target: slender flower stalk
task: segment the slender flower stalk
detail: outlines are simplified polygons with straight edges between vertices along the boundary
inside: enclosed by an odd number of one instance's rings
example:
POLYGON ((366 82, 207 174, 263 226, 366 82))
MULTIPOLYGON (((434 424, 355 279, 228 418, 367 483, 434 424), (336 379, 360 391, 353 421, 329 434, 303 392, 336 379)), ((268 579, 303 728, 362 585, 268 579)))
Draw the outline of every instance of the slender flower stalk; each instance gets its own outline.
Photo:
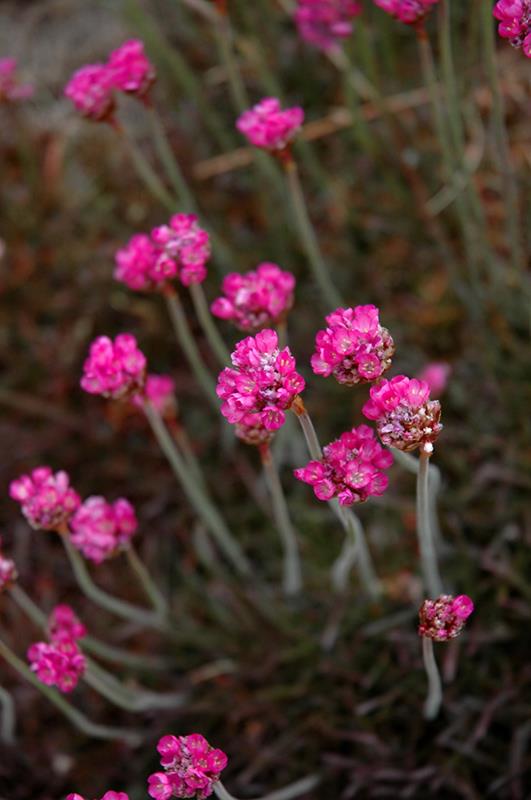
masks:
POLYGON ((197 207, 194 196, 188 185, 173 151, 160 115, 154 106, 150 106, 149 113, 154 143, 162 165, 171 182, 178 203, 182 208, 197 213, 197 207))
POLYGON ((215 324, 206 299, 202 284, 198 283, 189 285, 189 289, 192 300, 199 322, 213 352, 221 365, 225 366, 230 363, 230 354, 215 324))
POLYGON ((125 550, 126 557, 133 572, 136 576, 146 595, 151 602, 156 613, 163 617, 167 617, 169 613, 169 608, 166 600, 156 585, 149 572, 133 545, 129 543, 125 550))
POLYGON ((175 213, 175 201, 170 193, 164 185, 151 165, 144 155, 141 149, 135 142, 126 127, 121 127, 119 131, 121 139, 124 144, 135 170, 147 189, 154 198, 171 213, 175 213))
POLYGON ((422 649, 424 665, 428 680, 428 690, 423 710, 425 718, 429 720, 436 718, 439 712, 442 701, 442 684, 440 675, 435 658, 432 639, 423 637, 422 642, 422 649))
MULTIPOLYGON (((429 505, 430 527, 434 540, 436 550, 442 549, 442 535, 437 508, 437 501, 441 485, 441 475, 440 471, 436 465, 429 463, 429 470, 428 486, 429 496, 429 505)), ((419 459, 415 458, 412 454, 393 448, 393 454, 396 462, 411 474, 417 476, 419 472, 419 459)))
POLYGON ((112 675, 92 661, 88 660, 84 680, 92 688, 116 706, 125 710, 135 713, 164 708, 176 708, 182 706, 185 700, 183 693, 162 693, 152 692, 137 686, 133 689, 129 689, 112 675))
MULTIPOLYGON (((259 800, 291 800, 309 792, 317 786, 320 782, 319 776, 315 775, 308 775, 306 777, 275 791, 263 796, 259 800)), ((219 780, 214 786, 214 792, 220 800, 237 800, 225 787, 219 780)))
POLYGON ((0 686, 0 741, 7 745, 12 745, 15 741, 16 714, 14 701, 11 694, 4 687, 0 686))
POLYGON ((431 526, 429 479, 429 461, 431 450, 427 446, 420 450, 419 461, 419 467, 417 477, 417 527, 423 577, 425 585, 430 597, 434 598, 442 594, 443 588, 438 566, 433 534, 431 526))
POLYGON ((196 455, 192 444, 184 426, 177 420, 167 420, 167 425, 186 464, 196 480, 205 486, 205 480, 201 465, 196 455))

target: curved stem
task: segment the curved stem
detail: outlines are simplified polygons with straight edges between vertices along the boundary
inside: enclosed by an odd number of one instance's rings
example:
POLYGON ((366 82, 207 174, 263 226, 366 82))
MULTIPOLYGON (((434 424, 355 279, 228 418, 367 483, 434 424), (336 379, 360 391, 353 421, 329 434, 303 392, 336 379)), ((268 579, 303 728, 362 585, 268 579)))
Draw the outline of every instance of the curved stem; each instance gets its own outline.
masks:
POLYGON ((344 520, 343 524, 351 543, 351 551, 348 557, 352 561, 355 556, 355 561, 361 582, 368 596, 373 599, 377 599, 381 596, 383 592, 381 584, 376 574, 366 539, 363 527, 357 515, 349 508, 340 507, 338 503, 341 516, 344 520))
POLYGON ((137 173, 146 187, 153 197, 157 200, 172 213, 175 213, 176 209, 175 201, 145 157, 140 148, 133 140, 127 128, 124 127, 120 129, 121 139, 125 144, 126 149, 137 173))
MULTIPOLYGON (((263 796, 258 800, 291 800, 310 791, 320 783, 320 777, 317 775, 308 775, 308 776, 293 783, 281 789, 263 796)), ((214 784, 214 792, 220 800, 237 800, 234 796, 229 793, 222 783, 219 781, 214 784)))
POLYGON ((423 659, 428 681, 428 690, 427 697, 424 704, 424 717, 429 720, 433 719, 438 715, 442 700, 442 684, 433 649, 433 641, 427 637, 422 637, 422 643, 423 659))
POLYGON ((92 661, 88 659, 84 680, 88 685, 115 705, 128 711, 137 713, 149 710, 164 708, 175 708, 181 706, 185 700, 183 693, 155 693, 140 687, 129 689, 111 674, 92 661))
POLYGON ((227 366, 230 362, 230 354, 218 330, 211 313, 206 299, 202 284, 191 284, 189 289, 195 310, 203 331, 216 357, 222 366, 227 366))
POLYGON ((192 444, 184 426, 180 421, 175 420, 166 420, 166 424, 174 439, 179 450, 183 457, 186 464, 196 480, 206 487, 205 480, 199 460, 196 455, 192 444))
MULTIPOLYGON (((436 551, 441 552, 444 545, 437 508, 437 501, 441 486, 441 474, 439 468, 431 462, 429 468, 428 491, 429 489, 429 506, 430 526, 434 540, 436 551)), ((402 467, 413 475, 417 476, 419 471, 419 460, 409 453, 394 448, 393 453, 395 461, 399 463, 402 467)))
POLYGON ((0 711, 1 715, 0 728, 0 740, 5 744, 10 745, 14 743, 15 739, 16 714, 15 705, 11 694, 4 687, 0 686, 0 711))
POLYGON ((429 454, 421 452, 419 458, 419 467, 417 477, 417 529, 423 577, 425 587, 431 598, 435 598, 444 592, 438 566, 430 520, 429 468, 429 454))
POLYGON ((47 617, 26 593, 21 586, 15 583, 8 590, 10 596, 39 629, 46 630, 47 626, 47 617))
POLYGON ((188 185, 177 160, 174 154, 159 113, 154 107, 150 107, 149 113, 155 146, 161 162, 172 184, 177 199, 183 209, 197 212, 197 206, 193 194, 188 185))
POLYGON ((127 559, 132 570, 137 577, 146 595, 151 602, 156 613, 163 617, 168 616, 169 610, 166 600, 156 585, 147 569, 133 545, 129 543, 125 551, 127 559))

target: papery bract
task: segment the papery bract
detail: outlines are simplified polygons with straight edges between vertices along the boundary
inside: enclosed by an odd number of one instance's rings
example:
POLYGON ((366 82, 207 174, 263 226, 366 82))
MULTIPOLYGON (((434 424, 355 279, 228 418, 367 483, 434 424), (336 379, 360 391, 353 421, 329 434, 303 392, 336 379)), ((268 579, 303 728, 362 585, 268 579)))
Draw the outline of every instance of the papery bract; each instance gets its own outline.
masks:
POLYGON ((125 498, 120 498, 112 503, 107 502, 102 496, 93 496, 85 500, 71 519, 70 523, 72 544, 87 558, 95 563, 99 564, 125 547, 137 530, 138 523, 133 506, 125 498))
POLYGON ((72 102, 77 110, 84 116, 94 121, 112 121, 115 108, 114 91, 114 80, 112 71, 104 64, 90 64, 82 67, 75 72, 64 89, 64 93, 72 102))
POLYGON ((156 79, 156 71, 154 66, 148 59, 145 53, 143 41, 136 39, 132 39, 127 41, 111 53, 107 65, 112 74, 114 86, 120 91, 135 95, 140 98, 144 98, 156 79))
POLYGON ((375 4, 395 18, 406 24, 415 25, 421 22, 431 9, 440 0, 374 0, 375 4))
POLYGON ((221 750, 212 748, 204 737, 199 734, 193 734, 186 736, 177 736, 168 735, 161 738, 157 748, 161 757, 161 764, 165 771, 151 774, 148 779, 148 794, 156 800, 167 800, 171 797, 182 798, 195 798, 195 800, 203 800, 213 793, 214 787, 227 763, 227 756, 221 750))
POLYGON ((353 32, 352 20, 360 14, 362 10, 359 0, 297 0, 297 5, 295 13, 295 20, 300 35, 307 42, 324 51, 330 51, 338 47, 339 43, 353 32))
POLYGON ((500 0, 494 5, 493 15, 499 21, 498 32, 501 37, 509 40, 512 46, 516 48, 521 49, 526 57, 531 58, 531 0, 500 0))
POLYGON ((295 284, 295 279, 292 273, 282 270, 276 264, 265 262, 258 265, 257 269, 243 274, 231 273, 224 278, 222 284, 223 296, 216 299, 211 306, 212 313, 217 317, 231 321, 239 329, 248 332, 255 332, 266 326, 273 326, 283 319, 293 304, 293 295, 295 284))
POLYGON ((19 83, 17 73, 17 61, 12 58, 0 58, 0 104, 4 102, 15 102, 27 99, 33 95, 34 91, 33 86, 19 83))
POLYGON ((11 498, 20 503, 22 512, 32 527, 36 529, 56 530, 63 526, 78 507, 80 503, 80 497, 70 485, 69 475, 63 471, 53 473, 51 467, 43 466, 35 469, 29 474, 25 474, 11 482, 9 490, 11 498))
POLYGON ((81 387, 90 394, 97 394, 115 399, 129 398, 142 390, 145 382, 146 358, 138 348, 134 335, 124 333, 117 336, 113 342, 108 336, 101 336, 92 342, 88 357, 85 361, 83 368, 84 373, 81 382, 81 387))
POLYGON ((440 642, 455 638, 462 630, 468 618, 474 611, 474 604, 471 598, 466 595, 461 595, 455 598, 450 595, 441 595, 434 600, 426 599, 419 610, 419 635, 440 642))
POLYGON ((272 151, 284 150, 298 132, 304 120, 304 113, 302 108, 297 106, 285 109, 281 108, 280 101, 272 96, 262 100, 252 108, 242 113, 236 124, 238 129, 248 140, 251 144, 259 148, 272 151))

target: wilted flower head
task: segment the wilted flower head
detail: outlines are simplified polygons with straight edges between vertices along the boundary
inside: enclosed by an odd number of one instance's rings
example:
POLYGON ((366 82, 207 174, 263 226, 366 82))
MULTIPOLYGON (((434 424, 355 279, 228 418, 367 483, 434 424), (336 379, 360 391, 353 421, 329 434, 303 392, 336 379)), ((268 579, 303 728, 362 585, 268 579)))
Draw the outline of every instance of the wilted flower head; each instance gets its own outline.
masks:
POLYGON ((2 58, 0 61, 0 104, 3 102, 14 102, 27 99, 33 95, 33 87, 28 84, 19 84, 17 76, 17 63, 15 59, 11 58, 2 58))
POLYGON ((391 360, 395 350, 394 342, 388 330, 380 325, 378 310, 373 304, 344 309, 339 308, 326 317, 327 328, 318 332, 316 338, 316 348, 311 360, 314 373, 327 377, 333 375, 339 383, 350 385, 377 380, 391 365, 391 360))
POLYGON ((86 669, 86 659, 74 640, 63 640, 50 643, 38 642, 31 645, 28 650, 27 655, 31 669, 42 683, 49 686, 56 686, 63 693, 71 692, 76 686, 86 669))
POLYGON ((471 598, 466 595, 461 595, 455 598, 450 595, 440 595, 436 600, 426 599, 419 610, 419 635, 437 641, 446 641, 459 635, 463 628, 468 618, 474 611, 474 604, 471 598))
POLYGON ((274 325, 284 318, 292 305, 295 279, 292 273, 282 270, 274 263, 265 262, 258 265, 257 269, 243 274, 230 273, 223 279, 222 288, 224 296, 216 299, 211 306, 212 313, 219 318, 229 320, 239 329, 248 332, 255 332, 266 326, 274 325))
POLYGON ((120 498, 110 504, 102 496, 94 496, 86 499, 71 519, 70 523, 72 544, 88 559, 98 564, 111 557, 126 546, 137 530, 138 524, 134 508, 126 499, 120 498))
POLYGON ((159 284, 153 277, 158 253, 157 249, 147 234, 134 234, 127 244, 115 253, 115 268, 114 275, 115 279, 125 284, 131 289, 137 291, 155 288, 159 284))
POLYGON ((194 798, 194 800, 203 800, 213 793, 214 787, 227 763, 227 756, 222 750, 212 748, 204 737, 198 733, 179 737, 168 735, 160 738, 157 749, 161 757, 161 765, 165 771, 152 774, 148 779, 148 793, 155 800, 168 800, 172 797, 181 798, 194 798))
POLYGON ((162 417, 171 417, 175 416, 177 409, 177 404, 175 396, 175 381, 168 375, 148 374, 146 380, 143 395, 143 397, 136 395, 131 399, 135 406, 142 409, 144 405, 144 399, 148 399, 162 417))
POLYGON ((54 474, 50 467, 43 466, 35 469, 29 474, 22 475, 17 479, 11 482, 9 490, 11 498, 20 503, 22 512, 32 527, 36 529, 55 530, 65 524, 80 504, 80 497, 70 485, 68 473, 60 470, 54 474))
POLYGON ((133 335, 124 333, 117 336, 113 342, 108 336, 101 336, 94 340, 90 346, 89 355, 84 364, 81 386, 86 392, 116 399, 128 398, 142 390, 145 381, 146 359, 142 352, 138 349, 136 340, 133 335))
POLYGON ((1 548, 2 543, 0 537, 0 592, 11 587, 10 586, 17 580, 18 575, 14 561, 3 555, 1 548))
POLYGON ((144 98, 156 79, 156 71, 154 66, 148 59, 145 53, 143 42, 137 39, 132 39, 127 41, 111 53, 108 62, 108 68, 112 75, 115 88, 120 91, 135 95, 140 98, 144 98))
POLYGON ((392 16, 404 23, 414 25, 421 22, 438 0, 374 0, 375 4, 392 16))
POLYGON ((280 350, 278 346, 278 337, 275 331, 267 329, 252 337, 248 337, 238 342, 231 358, 234 368, 226 368, 219 375, 216 393, 223 401, 221 412, 230 423, 241 423, 250 412, 256 413, 262 425, 269 431, 275 431, 283 425, 285 420, 285 410, 290 408, 296 396, 304 389, 305 383, 301 375, 296 372, 296 363, 288 347, 280 350))
POLYGON ((196 214, 180 214, 173 215, 168 225, 159 226, 152 231, 151 237, 158 250, 157 256, 152 271, 151 278, 156 283, 163 283, 172 278, 177 278, 185 286, 203 282, 206 277, 206 265, 211 253, 209 233, 198 225, 196 214))
POLYGON ((305 467, 295 470, 294 474, 300 480, 312 486, 317 499, 327 501, 336 496, 341 505, 346 506, 365 501, 371 496, 378 496, 384 493, 388 485, 388 478, 384 471, 392 465, 393 459, 391 453, 379 444, 372 429, 364 424, 344 433, 340 437, 323 448, 323 459, 310 461, 305 467))
POLYGON ((352 20, 361 13, 362 9, 359 0, 297 0, 297 7, 295 13, 295 20, 299 33, 304 40, 324 51, 329 51, 337 48, 340 41, 348 37, 352 32, 352 20))
POLYGON ((451 368, 449 364, 441 362, 434 362, 426 365, 422 371, 417 376, 418 380, 423 381, 428 384, 431 396, 436 397, 440 396, 445 390, 451 372, 451 368))
POLYGON ((430 453, 434 443, 443 428, 440 422, 441 409, 439 401, 430 399, 430 391, 427 383, 400 375, 389 380, 383 379, 370 389, 370 399, 365 404, 362 411, 367 418, 375 421, 378 433, 383 443, 401 450, 410 451, 419 447, 430 453))
MULTIPOLYGON (((129 796, 124 792, 107 791, 102 797, 101 800, 129 800, 129 796)), ((66 800, 86 800, 82 796, 76 793, 70 793, 66 798, 66 800)))
POLYGON ((304 120, 304 111, 298 106, 282 110, 278 98, 269 97, 262 100, 252 108, 241 114, 236 123, 237 128, 249 141, 253 145, 259 148, 272 151, 279 151, 284 150, 294 137, 300 128, 304 120))
POLYGON ((115 108, 113 74, 105 64, 90 64, 82 67, 74 73, 64 89, 64 93, 72 102, 77 110, 84 116, 95 121, 112 121, 115 108))
POLYGON ((531 0, 498 0, 494 7, 493 13, 495 18, 499 21, 498 32, 501 37, 508 39, 513 47, 521 49, 528 58, 531 58, 531 0))
POLYGON ((87 632, 85 625, 79 619, 71 607, 65 604, 61 604, 54 607, 54 608, 49 616, 47 625, 49 637, 52 642, 75 641, 84 637, 87 632))

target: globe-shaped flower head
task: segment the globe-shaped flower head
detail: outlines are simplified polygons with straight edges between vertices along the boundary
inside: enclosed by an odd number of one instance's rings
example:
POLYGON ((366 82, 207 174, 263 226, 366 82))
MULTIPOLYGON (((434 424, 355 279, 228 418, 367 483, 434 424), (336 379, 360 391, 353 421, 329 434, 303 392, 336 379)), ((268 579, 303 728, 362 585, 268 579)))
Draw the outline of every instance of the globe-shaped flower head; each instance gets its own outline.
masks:
POLYGON ((516 48, 521 49, 526 57, 531 58, 531 0, 499 0, 494 7, 493 13, 495 18, 499 21, 498 32, 501 37, 509 40, 512 46, 516 48))
POLYGON ((161 765, 165 770, 152 774, 148 779, 148 793, 155 800, 168 800, 172 797, 179 798, 194 798, 194 800, 204 800, 213 793, 215 784, 219 781, 220 775, 227 763, 227 756, 223 751, 211 747, 205 738, 199 734, 183 736, 166 735, 160 739, 157 748, 161 758, 161 765))
POLYGON ((90 346, 89 355, 84 364, 81 386, 88 393, 116 399, 127 399, 140 392, 145 384, 146 358, 138 348, 134 335, 124 333, 117 336, 113 342, 108 336, 101 336, 94 340, 90 346))
POLYGON ((463 595, 456 597, 449 595, 441 595, 434 600, 426 599, 419 610, 419 626, 418 631, 420 636, 440 642, 449 640, 458 636, 462 630, 468 618, 474 611, 474 604, 470 597, 463 595))
POLYGON ((19 502, 23 514, 34 529, 58 530, 66 523, 79 506, 80 498, 76 491, 70 486, 70 480, 68 474, 63 471, 53 472, 49 466, 43 466, 35 469, 29 474, 22 475, 17 479, 11 482, 9 491, 11 498, 19 502))
POLYGON ((406 24, 413 25, 417 25, 422 22, 431 9, 439 0, 374 0, 375 4, 395 18, 406 24))
POLYGON ((273 152, 285 150, 299 130, 304 120, 304 111, 298 106, 285 109, 281 108, 280 101, 272 96, 262 100, 252 108, 244 112, 237 120, 237 128, 248 140, 253 146, 273 152))
POLYGON ((295 13, 295 21, 300 35, 308 43, 326 52, 337 49, 341 41, 351 35, 353 27, 352 20, 360 14, 362 10, 359 0, 297 0, 297 5, 295 13))

